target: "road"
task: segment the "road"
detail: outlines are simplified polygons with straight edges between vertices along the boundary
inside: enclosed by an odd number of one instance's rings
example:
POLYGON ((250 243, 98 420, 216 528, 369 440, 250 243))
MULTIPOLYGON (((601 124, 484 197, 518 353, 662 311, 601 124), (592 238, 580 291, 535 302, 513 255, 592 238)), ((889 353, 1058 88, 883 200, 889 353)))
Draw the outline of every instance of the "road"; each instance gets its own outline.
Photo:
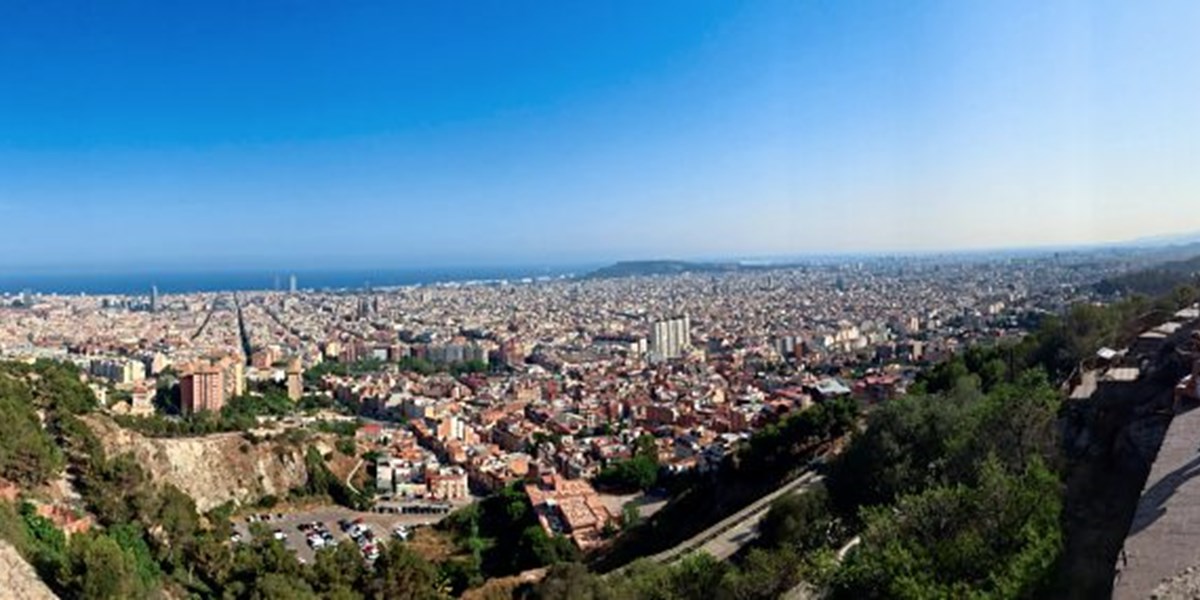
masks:
POLYGON ((785 495, 795 493, 804 493, 822 481, 822 477, 812 472, 805 472, 798 477, 740 510, 700 533, 672 548, 649 557, 653 561, 663 563, 672 562, 689 553, 697 551, 706 552, 719 559, 723 560, 733 555, 743 546, 757 536, 757 525, 766 514, 772 502, 785 495))
POLYGON ((360 493, 358 489, 355 488, 352 482, 354 476, 358 471, 366 462, 360 458, 354 467, 347 476, 345 482, 346 486, 356 494, 360 493))
POLYGON ((240 337, 245 357, 246 365, 250 365, 253 352, 253 346, 243 316, 242 308, 238 294, 235 291, 232 296, 234 301, 240 337))
POLYGON ((200 325, 195 333, 193 333, 190 339, 194 340, 200 336, 203 332, 211 320, 213 314, 216 310, 217 301, 214 299, 211 303, 204 320, 200 325))

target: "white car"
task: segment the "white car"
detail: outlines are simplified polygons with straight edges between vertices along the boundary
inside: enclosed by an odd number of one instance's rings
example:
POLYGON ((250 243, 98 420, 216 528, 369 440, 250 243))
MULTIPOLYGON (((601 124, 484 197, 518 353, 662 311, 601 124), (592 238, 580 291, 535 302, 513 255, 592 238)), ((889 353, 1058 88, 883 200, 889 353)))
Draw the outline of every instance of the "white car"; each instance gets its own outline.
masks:
POLYGON ((287 539, 286 533, 281 530, 275 530, 273 534, 274 539, 282 541, 287 539))

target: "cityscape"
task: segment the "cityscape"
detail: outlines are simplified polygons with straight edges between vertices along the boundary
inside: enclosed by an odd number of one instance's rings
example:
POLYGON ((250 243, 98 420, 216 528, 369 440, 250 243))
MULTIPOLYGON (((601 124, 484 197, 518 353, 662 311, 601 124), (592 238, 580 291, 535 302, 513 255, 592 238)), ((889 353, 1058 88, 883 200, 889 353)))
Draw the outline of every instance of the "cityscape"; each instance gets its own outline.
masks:
POLYGON ((1180 1, 1153 4, 712 2, 560 4, 522 2, 455 6, 260 4, 54 6, 29 2, 0 7, 0 598, 300 600, 721 600, 1198 598, 1200 584, 1200 213, 1196 213, 1199 79, 1191 65, 1200 8, 1180 1))

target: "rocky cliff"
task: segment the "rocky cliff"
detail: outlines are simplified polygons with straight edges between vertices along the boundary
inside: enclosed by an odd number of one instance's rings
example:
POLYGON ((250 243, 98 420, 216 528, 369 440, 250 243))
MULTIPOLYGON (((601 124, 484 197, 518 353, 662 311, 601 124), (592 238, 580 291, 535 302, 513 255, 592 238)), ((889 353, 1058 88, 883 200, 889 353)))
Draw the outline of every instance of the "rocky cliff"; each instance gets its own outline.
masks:
POLYGON ((53 600, 57 597, 39 578, 32 566, 23 559, 16 549, 7 542, 0 541, 0 596, 17 600, 53 600))
MULTIPOLYGON (((120 427, 109 418, 96 415, 85 418, 86 422, 97 435, 109 457, 130 452, 154 480, 172 484, 192 497, 200 511, 207 511, 229 501, 248 505, 267 495, 285 496, 289 490, 304 484, 308 477, 304 456, 306 445, 277 441, 248 442, 241 434, 233 433, 185 438, 150 438, 120 427)), ((316 446, 323 454, 334 451, 331 440, 320 437, 306 443, 316 446)))

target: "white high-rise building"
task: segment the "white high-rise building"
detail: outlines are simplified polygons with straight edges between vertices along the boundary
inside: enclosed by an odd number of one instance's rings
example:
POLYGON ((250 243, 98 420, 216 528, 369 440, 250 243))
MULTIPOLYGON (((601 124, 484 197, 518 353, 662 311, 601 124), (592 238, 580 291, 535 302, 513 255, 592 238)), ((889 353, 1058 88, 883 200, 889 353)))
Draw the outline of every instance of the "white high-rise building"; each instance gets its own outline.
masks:
POLYGON ((681 358, 685 352, 691 348, 690 325, 690 318, 687 314, 657 321, 652 324, 649 342, 649 354, 652 362, 657 362, 681 358))
POLYGON ((289 278, 289 292, 293 294, 297 293, 297 278, 295 274, 291 274, 289 278))

